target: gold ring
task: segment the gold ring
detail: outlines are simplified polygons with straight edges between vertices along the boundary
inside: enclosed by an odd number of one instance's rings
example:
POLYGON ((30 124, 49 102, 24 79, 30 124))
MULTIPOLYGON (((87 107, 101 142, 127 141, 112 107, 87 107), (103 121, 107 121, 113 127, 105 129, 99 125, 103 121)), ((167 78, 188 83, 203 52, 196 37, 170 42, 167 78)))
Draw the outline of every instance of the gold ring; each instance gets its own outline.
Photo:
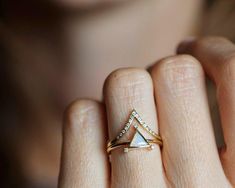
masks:
POLYGON ((141 118, 139 114, 134 110, 133 110, 130 115, 128 121, 125 125, 125 126, 121 131, 116 137, 114 140, 108 142, 107 147, 107 152, 110 154, 112 150, 120 148, 124 148, 125 153, 131 151, 129 150, 144 148, 154 149, 154 144, 158 144, 158 145, 162 146, 162 140, 160 136, 151 129, 150 128, 141 118), (132 126, 132 124, 136 131, 131 141, 127 140, 129 141, 120 142, 121 138, 126 134, 131 127, 132 126), (144 131, 149 134, 152 138, 145 138, 145 136, 140 132, 144 131), (137 123, 133 123, 135 119, 137 123))

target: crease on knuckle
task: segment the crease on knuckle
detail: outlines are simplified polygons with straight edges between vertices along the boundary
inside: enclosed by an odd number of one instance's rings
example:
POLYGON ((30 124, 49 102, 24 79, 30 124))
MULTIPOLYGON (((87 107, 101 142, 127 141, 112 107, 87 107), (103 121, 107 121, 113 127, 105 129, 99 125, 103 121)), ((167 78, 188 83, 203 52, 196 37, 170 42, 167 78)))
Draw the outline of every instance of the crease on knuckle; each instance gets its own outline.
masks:
POLYGON ((109 77, 106 82, 105 87, 106 92, 110 98, 114 97, 116 98, 117 97, 123 99, 127 98, 131 99, 136 97, 136 98, 140 97, 141 99, 141 96, 145 90, 147 90, 151 91, 153 86, 152 85, 152 80, 150 76, 145 70, 139 69, 131 69, 127 70, 123 69, 125 70, 119 70, 112 73, 109 77))
POLYGON ((159 84, 164 84, 168 91, 176 97, 179 96, 184 96, 193 94, 196 88, 197 90, 198 86, 197 82, 198 83, 197 79, 199 79, 202 75, 202 71, 200 66, 197 61, 193 58, 189 56, 184 56, 179 59, 171 59, 164 62, 161 68, 161 73, 160 73, 162 78, 159 84))
POLYGON ((77 127, 81 128, 85 127, 89 124, 93 124, 93 122, 97 120, 98 117, 99 103, 91 100, 82 99, 84 100, 78 100, 70 104, 66 110, 65 113, 64 118, 65 116, 65 122, 66 128, 68 128, 72 129, 77 127))

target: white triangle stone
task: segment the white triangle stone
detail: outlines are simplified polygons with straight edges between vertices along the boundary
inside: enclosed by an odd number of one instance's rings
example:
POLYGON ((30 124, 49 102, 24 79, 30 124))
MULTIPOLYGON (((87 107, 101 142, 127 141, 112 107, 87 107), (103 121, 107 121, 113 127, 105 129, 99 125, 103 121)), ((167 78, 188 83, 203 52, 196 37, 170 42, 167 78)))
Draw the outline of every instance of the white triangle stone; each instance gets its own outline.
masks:
POLYGON ((130 147, 135 147, 144 146, 148 146, 149 144, 142 134, 137 130, 136 131, 136 132, 130 144, 130 147))

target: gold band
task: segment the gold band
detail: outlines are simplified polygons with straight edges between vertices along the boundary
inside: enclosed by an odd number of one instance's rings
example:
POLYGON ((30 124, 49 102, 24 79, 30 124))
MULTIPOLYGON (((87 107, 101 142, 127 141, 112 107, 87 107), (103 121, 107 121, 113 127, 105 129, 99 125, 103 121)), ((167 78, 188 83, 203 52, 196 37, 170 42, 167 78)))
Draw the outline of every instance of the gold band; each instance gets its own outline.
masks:
POLYGON ((136 110, 133 110, 130 116, 128 121, 125 125, 125 126, 114 140, 108 142, 107 147, 107 152, 110 154, 112 150, 117 149, 121 147, 124 147, 124 152, 128 152, 129 150, 143 148, 147 148, 154 149, 154 144, 158 144, 158 145, 162 146, 162 140, 160 136, 151 129, 150 128, 145 122, 143 122, 136 110), (136 130, 136 132, 132 140, 130 141, 119 142, 119 141, 127 132, 130 128, 133 123, 134 119, 135 119, 140 126, 139 126, 136 124, 133 125, 136 130), (140 127, 152 137, 153 137, 153 139, 149 139, 145 138, 141 132, 139 127, 140 127))
POLYGON ((132 149, 130 148, 134 149, 141 148, 145 148, 149 147, 149 148, 153 149, 153 144, 159 144, 157 145, 162 146, 162 141, 157 139, 153 140, 154 139, 145 139, 148 141, 149 145, 135 147, 131 147, 129 146, 131 142, 131 141, 124 142, 113 144, 112 145, 110 141, 108 144, 107 151, 109 154, 112 150, 122 147, 124 147, 124 151, 126 151, 125 149, 127 148, 132 149))

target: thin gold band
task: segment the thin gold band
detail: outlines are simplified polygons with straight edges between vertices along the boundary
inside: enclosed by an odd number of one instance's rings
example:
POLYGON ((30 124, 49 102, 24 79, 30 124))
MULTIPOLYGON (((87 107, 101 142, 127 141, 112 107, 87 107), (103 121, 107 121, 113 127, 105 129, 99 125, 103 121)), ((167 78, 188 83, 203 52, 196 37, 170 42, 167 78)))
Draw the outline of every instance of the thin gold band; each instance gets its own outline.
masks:
MULTIPOLYGON (((157 142, 161 142, 162 144, 162 138, 157 134, 155 134, 154 138, 156 138, 151 140, 157 140, 157 142)), ((110 147, 108 146, 113 145, 117 143, 118 141, 118 139, 114 139, 114 140, 108 142, 107 147, 110 147)), ((146 140, 150 140, 152 139, 148 139, 146 140)))
MULTIPOLYGON (((108 153, 109 153, 113 150, 121 147, 126 147, 135 149, 140 148, 148 147, 150 146, 145 146, 131 147, 129 146, 131 142, 132 141, 126 141, 128 142, 115 143, 111 144, 111 142, 108 143, 107 152, 108 153)), ((149 144, 159 144, 157 145, 162 146, 162 141, 157 139, 145 139, 147 140, 149 144)))

